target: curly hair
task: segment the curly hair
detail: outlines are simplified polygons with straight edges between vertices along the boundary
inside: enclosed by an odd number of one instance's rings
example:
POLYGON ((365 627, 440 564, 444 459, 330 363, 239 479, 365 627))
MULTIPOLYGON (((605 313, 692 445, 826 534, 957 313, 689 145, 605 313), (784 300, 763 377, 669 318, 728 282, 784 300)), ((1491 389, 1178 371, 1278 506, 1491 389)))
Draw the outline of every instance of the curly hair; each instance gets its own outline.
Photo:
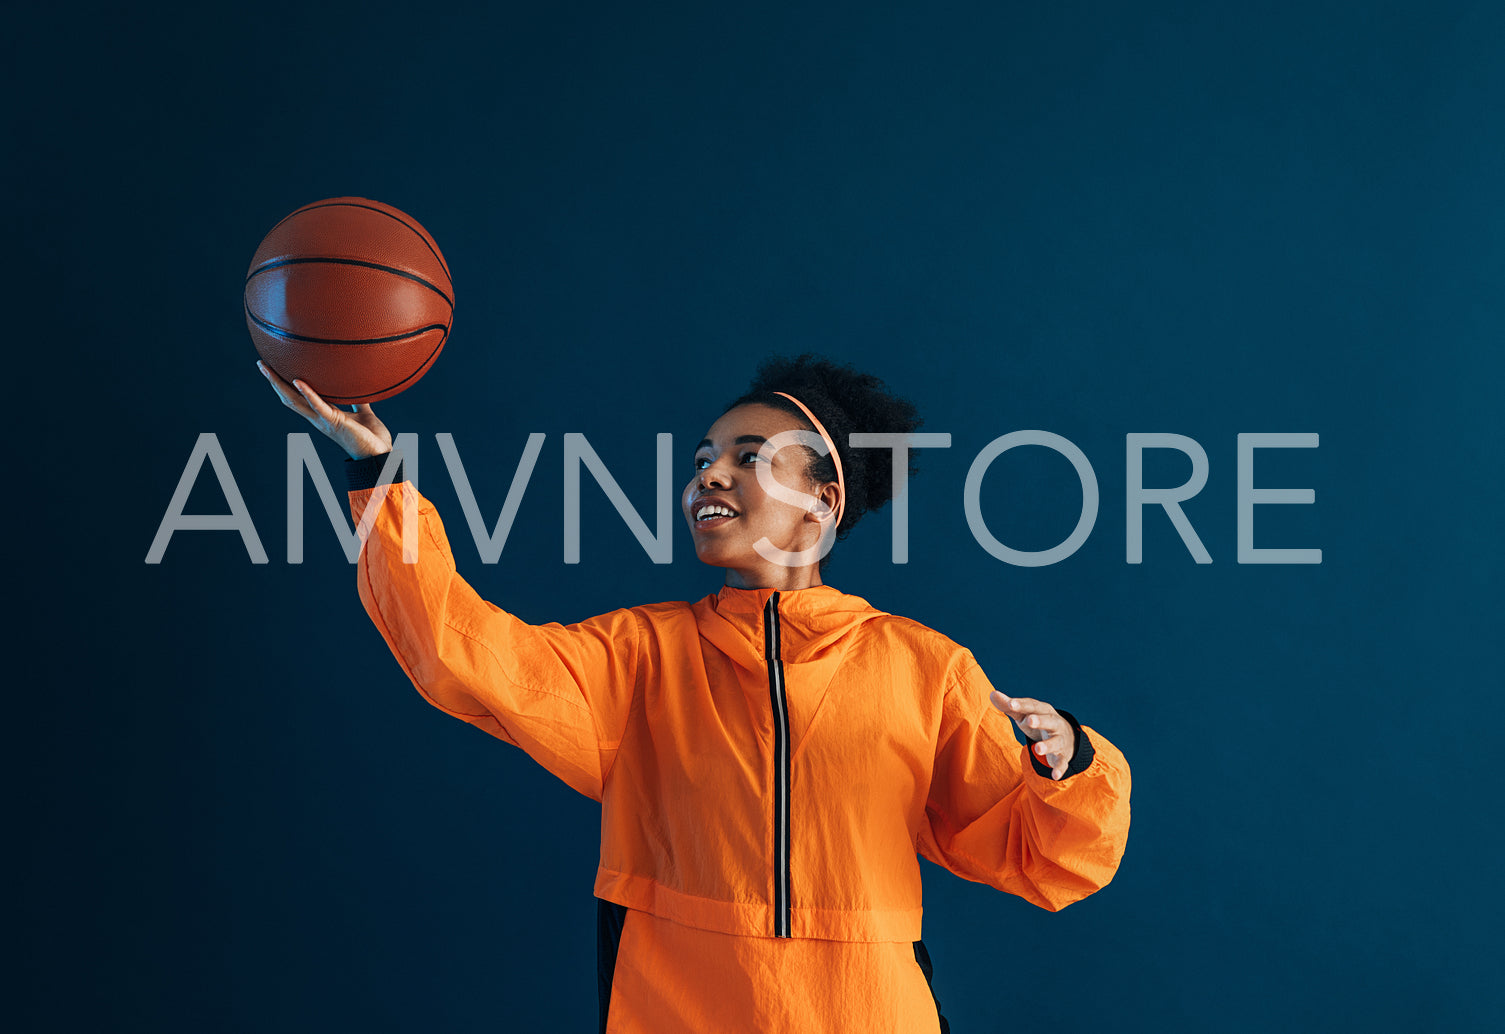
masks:
MULTIPOLYGON (((852 432, 911 433, 923 423, 913 403, 892 393, 879 378, 811 353, 804 353, 794 358, 774 355, 762 360, 747 391, 724 407, 724 412, 745 404, 767 405, 793 416, 804 429, 815 430, 796 405, 775 392, 788 392, 810 409, 830 434, 841 460, 846 499, 835 537, 842 540, 865 514, 887 504, 893 495, 892 456, 886 449, 853 449, 848 441, 852 432)), ((831 458, 808 448, 810 459, 806 472, 812 483, 837 481, 836 466, 831 458)), ((914 450, 909 450, 909 475, 919 473, 914 450)), ((829 552, 819 563, 823 570, 833 554, 829 552)))

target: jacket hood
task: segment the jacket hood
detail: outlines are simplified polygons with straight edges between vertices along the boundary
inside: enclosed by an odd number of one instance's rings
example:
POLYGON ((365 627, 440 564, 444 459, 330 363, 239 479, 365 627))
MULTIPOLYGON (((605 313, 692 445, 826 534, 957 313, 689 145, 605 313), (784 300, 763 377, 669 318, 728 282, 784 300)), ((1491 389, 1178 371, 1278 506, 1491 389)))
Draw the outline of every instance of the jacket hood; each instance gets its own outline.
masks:
POLYGON ((781 656, 788 662, 815 662, 843 652, 850 643, 848 637, 866 623, 886 615, 864 599, 824 584, 801 589, 785 590, 768 587, 748 589, 726 586, 692 605, 701 636, 740 665, 756 670, 765 668, 764 612, 770 598, 777 592, 781 656))

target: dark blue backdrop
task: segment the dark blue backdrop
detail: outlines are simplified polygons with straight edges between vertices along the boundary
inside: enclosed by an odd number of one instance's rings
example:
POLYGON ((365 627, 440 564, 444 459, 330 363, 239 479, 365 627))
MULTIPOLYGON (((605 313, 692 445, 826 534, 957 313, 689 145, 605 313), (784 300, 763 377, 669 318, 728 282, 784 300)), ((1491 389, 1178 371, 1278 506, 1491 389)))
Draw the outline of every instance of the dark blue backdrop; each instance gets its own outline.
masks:
MULTIPOLYGON (((246 263, 265 230, 292 208, 329 195, 360 194, 403 207, 435 233, 455 272, 458 320, 446 354, 419 387, 376 408, 393 429, 423 435, 424 488, 445 515, 464 572, 484 595, 532 621, 573 621, 614 607, 716 591, 678 523, 674 564, 654 566, 592 485, 581 564, 562 563, 561 436, 583 431, 644 515, 654 512, 654 434, 674 433, 679 488, 691 448, 767 352, 816 350, 875 372, 914 400, 954 447, 926 455, 911 494, 911 562, 889 564, 887 510, 842 545, 825 579, 969 645, 997 685, 1067 706, 1118 743, 1135 768, 1134 828, 1119 877, 1099 894, 1054 916, 926 864, 926 936, 953 1031, 1449 1029, 1496 1026, 1500 778, 1491 735, 1501 722, 1499 348, 1505 317, 1505 16, 1495 2, 912 5, 511 4, 468 15, 448 5, 61 7, 14 20, 6 74, 15 272, 7 278, 21 406, 9 584, 22 612, 12 631, 19 969, 7 1010, 37 1031, 593 1030, 595 807, 509 748, 422 704, 359 607, 352 572, 310 493, 306 562, 285 562, 285 435, 303 429, 257 377, 238 299, 246 263), (1078 554, 1050 568, 1010 568, 972 542, 961 507, 967 465, 997 435, 1034 427, 1065 435, 1090 457, 1103 490, 1096 530, 1078 554), (1207 488, 1185 507, 1215 562, 1196 566, 1162 514, 1147 510, 1144 563, 1124 562, 1124 435, 1152 430, 1193 436, 1211 459, 1207 488), (142 562, 197 436, 217 434, 272 561, 257 567, 233 533, 180 532, 158 566, 142 562), (1258 509, 1258 545, 1321 547, 1320 567, 1236 563, 1236 435, 1264 431, 1318 432, 1319 449, 1260 453, 1259 484, 1316 489, 1316 504, 1258 509), (433 440, 453 432, 488 520, 495 520, 528 432, 549 436, 501 563, 480 564, 433 440)), ((1041 549, 1066 536, 1080 498, 1068 463, 1041 449, 1019 449, 994 464, 982 496, 992 531, 1015 547, 1041 549)), ((1190 464, 1171 453, 1149 457, 1147 484, 1180 484, 1190 464)), ((205 471, 189 509, 223 513, 226 503, 205 471)))

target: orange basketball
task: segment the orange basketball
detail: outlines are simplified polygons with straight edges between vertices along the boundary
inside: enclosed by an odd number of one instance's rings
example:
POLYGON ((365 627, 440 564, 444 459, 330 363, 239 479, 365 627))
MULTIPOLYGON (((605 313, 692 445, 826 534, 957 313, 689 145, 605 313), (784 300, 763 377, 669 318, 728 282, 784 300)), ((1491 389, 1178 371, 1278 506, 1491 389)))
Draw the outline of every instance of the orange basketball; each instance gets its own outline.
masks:
POLYGON ((302 206, 273 227, 256 251, 247 274, 243 298, 248 328, 261 359, 287 381, 302 379, 330 403, 368 403, 394 396, 416 383, 438 358, 452 326, 454 295, 449 269, 434 239, 415 219, 391 205, 358 197, 338 197, 302 206))

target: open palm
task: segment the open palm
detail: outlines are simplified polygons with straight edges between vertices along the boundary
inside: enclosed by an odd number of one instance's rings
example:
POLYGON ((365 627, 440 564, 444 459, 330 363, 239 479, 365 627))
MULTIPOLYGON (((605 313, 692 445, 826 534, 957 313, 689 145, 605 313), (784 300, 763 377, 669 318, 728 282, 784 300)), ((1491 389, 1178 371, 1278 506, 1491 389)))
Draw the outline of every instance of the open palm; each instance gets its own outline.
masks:
POLYGON ((304 417, 323 434, 341 446, 352 459, 361 459, 390 452, 392 447, 392 436, 369 404, 358 404, 355 412, 347 412, 330 405, 307 384, 296 379, 290 384, 259 360, 257 365, 284 404, 304 417))

